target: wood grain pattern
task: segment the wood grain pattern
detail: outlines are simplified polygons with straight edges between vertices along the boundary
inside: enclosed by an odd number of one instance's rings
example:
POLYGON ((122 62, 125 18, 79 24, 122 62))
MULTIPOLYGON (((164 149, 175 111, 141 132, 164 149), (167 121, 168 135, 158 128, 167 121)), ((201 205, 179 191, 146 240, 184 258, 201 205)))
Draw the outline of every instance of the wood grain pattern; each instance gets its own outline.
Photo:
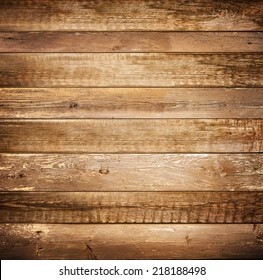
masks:
POLYGON ((235 192, 0 192, 0 223, 140 223, 238 223, 263 223, 263 192, 235 192))
POLYGON ((262 259, 263 253, 263 14, 263 0, 191 0, 136 0, 132 1, 108 0, 0 0, 0 259, 262 259))
POLYGON ((37 54, 21 54, 0 53, 0 85, 3 87, 232 87, 263 87, 263 54, 193 54, 155 53, 144 54, 140 53, 105 53, 59 54, 55 53, 37 54))
POLYGON ((250 88, 246 89, 238 88, 209 88, 195 89, 173 88, 0 88, 0 118, 99 118, 262 118, 263 114, 263 88, 250 88))
POLYGON ((201 52, 262 52, 263 48, 263 32, 0 32, 0 52, 85 52, 165 52, 184 52, 182 53, 190 52, 194 53, 201 52))
POLYGON ((2 247, 0 254, 1 259, 113 259, 262 259, 263 249, 262 237, 263 233, 262 225, 252 225, 216 224, 210 225, 206 224, 186 225, 91 225, 21 224, 2 224, 0 227, 0 240, 2 247))
POLYGON ((152 191, 263 191, 263 156, 259 154, 190 154, 93 154, 87 155, 43 154, 0 154, 0 191, 139 191, 143 190, 152 191))
POLYGON ((113 1, 101 0, 90 1, 76 0, 72 1, 66 0, 1 0, 0 7, 0 29, 9 31, 68 30, 98 31, 107 30, 111 31, 122 30, 153 30, 165 30, 196 31, 201 30, 206 31, 227 30, 240 31, 263 30, 263 3, 259 0, 252 0, 236 1, 232 0, 224 1, 216 1, 196 0, 188 1, 180 0, 150 1, 146 0, 124 1, 117 0, 113 1))
POLYGON ((118 119, 114 120, 106 119, 98 119, 72 120, 2 120, 0 123, 0 152, 34 152, 38 153, 47 152, 90 153, 175 153, 186 152, 190 153, 227 152, 263 152, 263 147, 262 143, 263 137, 263 120, 245 119, 205 119, 201 120, 197 119, 118 119))

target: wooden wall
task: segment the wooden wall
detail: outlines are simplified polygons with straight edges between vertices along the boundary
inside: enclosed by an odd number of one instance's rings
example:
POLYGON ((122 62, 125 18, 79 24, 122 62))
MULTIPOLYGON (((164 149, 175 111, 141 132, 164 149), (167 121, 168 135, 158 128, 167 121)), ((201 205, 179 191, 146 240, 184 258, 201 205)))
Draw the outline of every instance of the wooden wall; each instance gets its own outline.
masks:
POLYGON ((161 1, 139 0, 130 1, 82 0, 0 0, 0 256, 3 259, 262 259, 263 253, 263 0, 226 1, 206 0, 167 0, 161 1))

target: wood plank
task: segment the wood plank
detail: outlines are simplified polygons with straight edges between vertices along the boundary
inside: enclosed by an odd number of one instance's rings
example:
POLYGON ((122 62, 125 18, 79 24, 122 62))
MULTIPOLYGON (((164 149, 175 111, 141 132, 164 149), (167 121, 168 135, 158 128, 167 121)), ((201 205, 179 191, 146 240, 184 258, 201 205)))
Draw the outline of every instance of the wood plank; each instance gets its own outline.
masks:
POLYGON ((37 54, 26 54, 22 53, 16 54, 0 53, 0 85, 3 87, 263 87, 263 53, 259 54, 193 54, 155 53, 144 54, 140 53, 105 53, 59 54, 55 53, 37 54))
POLYGON ((76 0, 72 1, 64 0, 1 0, 0 7, 0 30, 17 31, 60 30, 68 30, 99 31, 106 30, 110 31, 131 30, 165 30, 194 31, 201 30, 206 31, 227 30, 240 31, 263 30, 263 4, 261 0, 249 0, 237 1, 233 0, 223 1, 213 1, 197 0, 187 1, 181 0, 149 1, 145 0, 125 1, 112 1, 102 0, 88 1, 76 0))
POLYGON ((263 114, 263 88, 249 88, 245 89, 239 88, 204 88, 200 89, 168 88, 0 88, 0 118, 99 118, 262 118, 263 114))
POLYGON ((93 52, 171 52, 191 52, 195 53, 200 52, 262 52, 263 48, 263 32, 0 32, 0 52, 93 52))
POLYGON ((263 192, 0 192, 0 223, 107 223, 180 223, 263 223, 263 192))
POLYGON ((21 152, 28 153, 32 152, 37 153, 48 152, 79 153, 178 153, 182 152, 191 153, 220 153, 237 152, 235 153, 259 152, 263 152, 263 120, 259 119, 177 119, 117 119, 113 120, 107 119, 92 119, 78 120, 73 119, 69 120, 2 120, 0 123, 0 152, 21 152))
POLYGON ((262 225, 243 225, 225 224, 201 225, 199 224, 193 225, 93 225, 19 224, 2 224, 0 227, 0 242, 1 246, 0 255, 1 259, 107 259, 214 259, 262 259, 263 249, 262 236, 263 230, 262 225))
POLYGON ((0 154, 0 191, 139 191, 143 190, 152 191, 263 191, 263 156, 259 154, 149 154, 80 154, 76 155, 54 154, 0 154))

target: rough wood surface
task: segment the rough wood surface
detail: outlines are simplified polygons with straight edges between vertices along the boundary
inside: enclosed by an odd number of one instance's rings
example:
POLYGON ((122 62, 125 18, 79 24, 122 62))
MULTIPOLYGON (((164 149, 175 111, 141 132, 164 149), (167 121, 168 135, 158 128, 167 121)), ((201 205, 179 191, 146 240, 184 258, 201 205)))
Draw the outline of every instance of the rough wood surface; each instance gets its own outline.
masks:
POLYGON ((0 192, 0 223, 140 223, 245 223, 263 223, 263 192, 235 192, 0 192))
POLYGON ((94 119, 76 120, 73 119, 69 120, 2 120, 0 123, 0 152, 37 152, 96 153, 172 153, 176 152, 199 153, 212 153, 240 152, 244 153, 251 152, 263 152, 263 120, 257 119, 175 119, 117 119, 113 120, 107 119, 94 119))
POLYGON ((0 227, 0 240, 2 248, 0 255, 0 259, 112 259, 262 259, 263 249, 263 232, 262 225, 233 225, 228 224, 198 225, 102 225, 86 225, 24 224, 2 224, 0 227))
POLYGON ((111 118, 263 118, 263 88, 251 88, 247 89, 237 88, 204 88, 200 89, 168 88, 32 88, 0 88, 0 118, 111 118))
POLYGON ((117 0, 113 1, 103 0, 88 1, 78 0, 71 1, 67 0, 1 0, 0 5, 0 29, 12 31, 47 30, 73 30, 96 31, 107 30, 111 31, 126 30, 181 30, 194 31, 201 30, 206 31, 210 30, 214 31, 219 30, 239 30, 244 31, 259 30, 263 30, 263 4, 261 0, 249 0, 237 1, 233 0, 223 1, 211 0, 213 1, 199 0, 194 0, 190 1, 180 0, 151 1, 145 0, 125 1, 117 0))
POLYGON ((0 0, 0 259, 262 259, 263 253, 263 18, 263 0, 191 0, 136 0, 132 1, 112 0, 0 0))
POLYGON ((191 52, 193 53, 200 52, 262 52, 263 48, 263 32, 0 32, 0 52, 156 52, 191 52))
POLYGON ((259 54, 195 54, 151 53, 147 54, 139 53, 96 53, 68 54, 62 53, 30 54, 18 53, 20 54, 0 53, 0 85, 3 87, 263 87, 263 53, 259 54))
POLYGON ((242 154, 143 154, 91 154, 87 155, 39 154, 0 154, 0 191, 139 191, 143 190, 150 191, 263 191, 263 155, 253 154, 248 155, 242 154))

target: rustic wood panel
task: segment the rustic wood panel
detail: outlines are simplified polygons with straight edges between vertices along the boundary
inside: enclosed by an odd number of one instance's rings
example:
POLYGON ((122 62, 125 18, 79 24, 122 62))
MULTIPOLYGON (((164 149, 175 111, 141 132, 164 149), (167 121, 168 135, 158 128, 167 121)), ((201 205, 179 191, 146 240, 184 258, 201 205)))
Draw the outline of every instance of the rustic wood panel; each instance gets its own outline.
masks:
POLYGON ((263 223, 263 192, 0 192, 0 222, 5 223, 263 223))
POLYGON ((211 52, 262 52, 263 48, 263 32, 0 32, 0 52, 156 52, 184 52, 211 52))
POLYGON ((151 53, 147 54, 137 53, 105 53, 59 54, 55 53, 37 54, 21 54, 0 53, 0 85, 10 87, 229 87, 233 86, 238 87, 263 87, 263 53, 259 54, 195 54, 151 53))
POLYGON ((0 88, 0 118, 262 118, 263 114, 263 88, 251 88, 247 89, 237 88, 204 88, 200 89, 168 88, 0 88))
POLYGON ((98 119, 72 120, 2 120, 0 123, 0 152, 40 152, 101 153, 166 153, 181 152, 196 153, 221 152, 225 153, 230 152, 263 152, 263 147, 262 143, 263 137, 263 120, 257 119, 186 119, 118 119, 114 120, 106 119, 98 119))
POLYGON ((143 190, 152 191, 246 191, 263 191, 263 156, 258 154, 186 154, 91 154, 87 155, 43 154, 0 154, 0 191, 139 191, 143 190))
POLYGON ((252 0, 236 1, 232 0, 224 1, 211 0, 213 1, 197 0, 187 1, 181 0, 149 1, 145 0, 125 1, 112 1, 102 0, 88 1, 76 0, 72 1, 64 0, 1 0, 0 5, 0 30, 7 30, 23 31, 36 30, 77 30, 95 31, 108 30, 112 31, 119 30, 183 30, 193 31, 200 30, 234 30, 249 31, 263 29, 263 3, 259 0, 252 0))
POLYGON ((1 259, 112 259, 262 259, 263 249, 262 237, 263 233, 262 225, 239 225, 227 224, 221 225, 217 224, 209 225, 141 225, 87 225, 23 224, 2 224, 0 227, 0 240, 2 247, 0 254, 1 259))

